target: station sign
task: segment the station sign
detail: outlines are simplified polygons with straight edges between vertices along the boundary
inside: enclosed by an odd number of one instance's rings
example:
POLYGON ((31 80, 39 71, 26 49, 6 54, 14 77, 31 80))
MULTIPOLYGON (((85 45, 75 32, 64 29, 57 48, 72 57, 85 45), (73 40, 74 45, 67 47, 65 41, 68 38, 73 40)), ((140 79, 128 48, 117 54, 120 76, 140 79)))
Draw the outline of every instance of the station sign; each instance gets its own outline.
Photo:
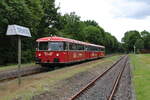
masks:
POLYGON ((29 28, 17 25, 8 25, 7 31, 6 35, 16 35, 28 37, 31 37, 31 34, 29 28))
POLYGON ((20 75, 21 71, 20 68, 21 70, 21 36, 30 37, 31 37, 31 34, 29 28, 17 25, 8 25, 7 31, 6 34, 7 35, 13 36, 14 35, 18 37, 18 84, 20 87, 21 81, 21 73, 20 75))

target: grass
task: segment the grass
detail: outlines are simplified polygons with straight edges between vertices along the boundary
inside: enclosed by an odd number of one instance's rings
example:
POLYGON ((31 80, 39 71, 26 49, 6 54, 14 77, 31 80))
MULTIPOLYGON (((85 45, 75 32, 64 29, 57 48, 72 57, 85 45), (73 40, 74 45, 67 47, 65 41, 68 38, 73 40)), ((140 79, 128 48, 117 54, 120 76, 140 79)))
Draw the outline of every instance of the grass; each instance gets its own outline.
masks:
POLYGON ((119 56, 112 56, 114 57, 110 57, 102 59, 99 60, 94 63, 87 64, 82 66, 78 65, 70 66, 72 67, 67 67, 48 72, 49 73, 42 73, 37 75, 31 76, 26 77, 22 78, 23 81, 20 87, 17 84, 17 80, 12 80, 14 81, 10 82, 0 85, 0 100, 11 100, 15 98, 21 97, 22 99, 23 100, 29 100, 33 97, 31 96, 37 95, 45 91, 51 90, 53 86, 54 88, 54 84, 55 84, 62 80, 72 77, 76 74, 89 70, 99 64, 100 65, 111 64, 116 60, 117 60, 119 56))
MULTIPOLYGON (((0 71, 11 70, 17 68, 19 66, 16 64, 11 64, 13 65, 1 66, 0 67, 0 71)), ((30 67, 35 65, 35 63, 34 62, 30 63, 22 64, 21 67, 28 67, 29 66, 30 67)))
POLYGON ((133 55, 134 54, 130 55, 131 61, 131 63, 133 67, 133 72, 134 76, 133 80, 135 87, 136 96, 137 100, 150 100, 150 54, 141 54, 133 55))

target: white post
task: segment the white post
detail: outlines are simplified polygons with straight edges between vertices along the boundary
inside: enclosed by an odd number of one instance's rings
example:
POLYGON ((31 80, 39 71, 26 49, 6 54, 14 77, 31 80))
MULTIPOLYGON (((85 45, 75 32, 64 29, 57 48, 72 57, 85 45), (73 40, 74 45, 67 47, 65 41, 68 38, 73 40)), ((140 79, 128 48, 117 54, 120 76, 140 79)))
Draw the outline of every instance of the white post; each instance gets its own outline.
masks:
POLYGON ((18 40, 18 85, 22 84, 21 83, 21 72, 20 74, 21 66, 21 36, 27 37, 31 37, 31 34, 29 28, 17 25, 8 25, 7 31, 6 35, 11 36, 12 35, 17 36, 18 40))
POLYGON ((18 85, 22 84, 21 83, 21 75, 20 71, 21 67, 21 36, 18 36, 18 85))
POLYGON ((135 50, 136 48, 134 44, 134 46, 134 53, 135 55, 135 50))

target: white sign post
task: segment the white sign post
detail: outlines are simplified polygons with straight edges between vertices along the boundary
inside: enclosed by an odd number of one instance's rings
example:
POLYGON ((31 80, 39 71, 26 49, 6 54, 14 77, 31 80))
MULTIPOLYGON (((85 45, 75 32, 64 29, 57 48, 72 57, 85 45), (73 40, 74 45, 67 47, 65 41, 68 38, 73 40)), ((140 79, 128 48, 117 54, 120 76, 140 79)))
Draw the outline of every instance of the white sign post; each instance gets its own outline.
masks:
POLYGON ((136 52, 136 48, 134 44, 134 55, 136 52))
POLYGON ((24 26, 14 25, 8 25, 7 31, 6 35, 13 35, 18 36, 18 83, 20 86, 21 82, 21 76, 20 72, 21 66, 21 36, 27 37, 31 37, 30 31, 29 28, 23 27, 24 26))

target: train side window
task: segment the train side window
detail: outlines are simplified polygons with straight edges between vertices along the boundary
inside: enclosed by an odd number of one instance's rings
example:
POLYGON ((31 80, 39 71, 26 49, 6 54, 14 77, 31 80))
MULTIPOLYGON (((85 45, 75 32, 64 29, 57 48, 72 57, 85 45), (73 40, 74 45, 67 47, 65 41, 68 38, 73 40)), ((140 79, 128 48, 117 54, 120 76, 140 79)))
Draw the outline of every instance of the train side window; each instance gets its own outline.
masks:
POLYGON ((93 51, 98 51, 98 47, 93 47, 93 51))
POLYGON ((100 51, 100 49, 101 48, 97 47, 97 51, 100 51))
POLYGON ((94 47, 94 51, 97 51, 97 47, 94 47))
POLYGON ((93 46, 91 46, 91 51, 93 51, 93 46))
POLYGON ((80 45, 78 44, 76 44, 76 49, 79 50, 80 50, 80 45))
POLYGON ((69 43, 69 50, 76 50, 77 48, 76 44, 72 43, 69 43))
POLYGON ((98 47, 96 47, 96 51, 98 51, 98 47))
POLYGON ((84 46, 84 50, 87 51, 88 51, 88 46, 84 46))
POLYGON ((98 47, 97 48, 96 46, 95 51, 98 51, 98 47))
POLYGON ((84 50, 84 46, 80 44, 78 44, 78 50, 84 50))
POLYGON ((88 51, 91 51, 91 46, 88 46, 88 51))
POLYGON ((73 42, 73 50, 77 50, 77 44, 74 44, 73 42))
POLYGON ((95 51, 95 47, 92 46, 91 49, 91 51, 95 51))
POLYGON ((88 45, 87 47, 87 51, 90 51, 90 49, 88 45))
POLYGON ((100 47, 98 51, 101 51, 101 49, 100 47))
POLYGON ((69 43, 69 50, 73 50, 73 46, 72 43, 69 43))
POLYGON ((96 47, 93 47, 93 51, 96 51, 96 47))
POLYGON ((64 42, 64 50, 68 50, 67 44, 68 43, 64 42))
POLYGON ((64 46, 65 50, 70 50, 70 44, 72 44, 68 42, 64 42, 64 46))
POLYGON ((101 47, 100 50, 101 51, 103 51, 101 47))
POLYGON ((82 50, 84 50, 84 45, 80 45, 82 46, 82 50))

